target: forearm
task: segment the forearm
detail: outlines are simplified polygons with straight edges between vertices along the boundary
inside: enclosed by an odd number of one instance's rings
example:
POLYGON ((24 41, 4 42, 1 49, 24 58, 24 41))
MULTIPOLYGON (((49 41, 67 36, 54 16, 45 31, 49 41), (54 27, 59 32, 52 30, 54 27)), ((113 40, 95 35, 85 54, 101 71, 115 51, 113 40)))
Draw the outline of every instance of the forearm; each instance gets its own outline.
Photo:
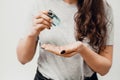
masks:
POLYGON ((105 75, 109 70, 111 66, 112 62, 113 61, 111 61, 105 57, 101 55, 99 55, 99 54, 94 52, 94 51, 87 47, 88 46, 83 45, 81 51, 80 49, 80 54, 83 58, 85 61, 89 66, 92 70, 100 74, 101 75, 105 75))
POLYGON ((35 36, 27 35, 25 38, 20 40, 17 47, 17 52, 18 60, 23 64, 24 64, 30 61, 30 59, 31 61, 35 53, 37 44, 36 39, 36 37, 35 36))
POLYGON ((32 59, 35 53, 37 44, 37 39, 36 41, 37 37, 38 35, 39 37, 40 32, 44 30, 45 29, 50 29, 51 28, 52 20, 48 15, 48 11, 42 11, 44 12, 39 12, 38 14, 34 16, 33 20, 33 24, 31 28, 30 27, 30 32, 28 34, 24 39, 20 40, 20 41, 17 47, 17 55, 20 62, 24 64, 32 59))

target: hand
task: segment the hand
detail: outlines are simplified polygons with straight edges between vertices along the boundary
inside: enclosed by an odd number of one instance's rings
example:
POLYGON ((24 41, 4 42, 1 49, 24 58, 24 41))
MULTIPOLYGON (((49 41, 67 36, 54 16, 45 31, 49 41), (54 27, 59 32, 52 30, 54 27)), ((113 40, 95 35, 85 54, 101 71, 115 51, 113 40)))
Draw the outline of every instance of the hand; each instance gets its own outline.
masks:
POLYGON ((68 45, 62 46, 58 46, 50 44, 45 44, 41 45, 42 48, 48 51, 53 53, 54 54, 65 57, 70 57, 78 53, 82 48, 81 49, 82 45, 82 42, 78 41, 76 42, 68 45))
POLYGON ((51 18, 46 15, 48 15, 48 11, 44 11, 39 13, 34 17, 33 22, 33 26, 31 32, 32 35, 37 36, 38 36, 41 31, 45 29, 45 28, 50 29, 52 20, 51 18))

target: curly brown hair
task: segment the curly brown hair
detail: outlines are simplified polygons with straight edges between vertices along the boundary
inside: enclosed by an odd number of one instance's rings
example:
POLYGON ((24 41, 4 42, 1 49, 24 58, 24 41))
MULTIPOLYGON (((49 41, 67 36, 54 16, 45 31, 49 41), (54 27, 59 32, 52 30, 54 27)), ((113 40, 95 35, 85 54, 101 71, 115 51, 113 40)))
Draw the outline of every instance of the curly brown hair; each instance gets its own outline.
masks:
MULTIPOLYGON (((90 39, 90 42, 89 43, 95 51, 99 52, 105 49, 105 46, 107 38, 106 39, 107 35, 107 25, 109 21, 108 20, 105 13, 104 1, 102 0, 78 0, 78 2, 77 6, 78 10, 77 13, 76 13, 74 18, 76 23, 76 27, 75 28, 77 33, 76 38, 77 40, 81 41, 86 37, 90 39)), ((107 6, 109 6, 108 3, 107 6)))

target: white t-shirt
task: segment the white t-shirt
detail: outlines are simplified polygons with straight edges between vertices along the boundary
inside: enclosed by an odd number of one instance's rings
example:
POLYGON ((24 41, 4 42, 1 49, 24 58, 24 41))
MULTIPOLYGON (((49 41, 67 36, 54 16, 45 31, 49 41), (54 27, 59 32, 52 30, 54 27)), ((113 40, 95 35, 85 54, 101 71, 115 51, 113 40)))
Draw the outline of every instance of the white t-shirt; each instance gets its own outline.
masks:
MULTIPOLYGON (((77 11, 77 9, 76 5, 71 5, 66 3, 62 0, 36 0, 35 6, 32 13, 33 15, 33 16, 37 13, 41 11, 47 10, 51 10, 60 18, 61 22, 59 26, 53 26, 50 30, 46 29, 41 32, 39 36, 40 39, 39 40, 40 45, 46 43, 48 43, 56 45, 63 45, 75 42, 76 41, 74 35, 74 28, 75 24, 74 19, 74 15, 77 11)), ((61 57, 44 50, 39 47, 40 50, 39 51, 40 54, 38 60, 38 68, 39 72, 45 76, 45 77, 54 79, 55 80, 83 80, 84 76, 88 77, 92 75, 94 73, 85 63, 80 55, 81 54, 77 54, 69 58, 61 57)), ((108 28, 109 30, 109 34, 108 38, 107 45, 112 45, 113 43, 113 30, 110 31, 110 28, 108 28)), ((106 12, 110 12, 105 14, 112 14, 111 13, 109 9, 106 9, 106 12)), ((86 40, 83 42, 91 48, 87 43, 87 40, 86 40)), ((31 22, 27 23, 30 24, 29 27, 31 24, 33 22, 31 22)), ((110 18, 112 21, 111 15, 109 16, 110 18)), ((113 24, 109 25, 111 27, 112 25, 113 24)), ((30 20, 32 21, 32 19, 30 20)))

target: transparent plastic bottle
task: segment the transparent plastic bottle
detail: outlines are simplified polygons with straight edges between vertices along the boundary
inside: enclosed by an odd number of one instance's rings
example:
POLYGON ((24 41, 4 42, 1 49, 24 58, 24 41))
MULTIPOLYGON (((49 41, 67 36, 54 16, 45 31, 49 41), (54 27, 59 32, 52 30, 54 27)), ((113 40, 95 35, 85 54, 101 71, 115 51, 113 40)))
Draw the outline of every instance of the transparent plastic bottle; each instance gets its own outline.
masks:
POLYGON ((60 23, 61 22, 58 16, 56 16, 56 14, 51 10, 48 11, 48 16, 53 20, 52 24, 55 26, 58 26, 60 23))

